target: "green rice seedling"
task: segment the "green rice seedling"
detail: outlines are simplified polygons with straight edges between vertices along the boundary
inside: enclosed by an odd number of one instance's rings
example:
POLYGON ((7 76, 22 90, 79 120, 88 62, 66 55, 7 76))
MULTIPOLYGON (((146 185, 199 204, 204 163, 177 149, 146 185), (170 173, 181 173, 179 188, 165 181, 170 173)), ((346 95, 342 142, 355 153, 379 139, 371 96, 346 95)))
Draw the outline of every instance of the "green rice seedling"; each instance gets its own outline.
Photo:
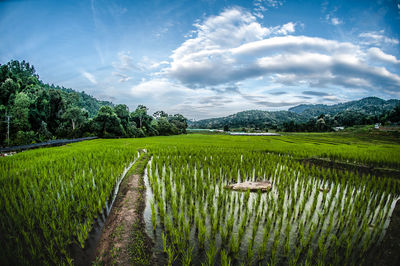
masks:
POLYGON ((163 233, 165 232, 162 232, 162 236, 163 250, 164 253, 167 253, 167 238, 165 234, 163 233))
POLYGON ((301 246, 297 246, 295 249, 294 253, 290 260, 289 261, 289 265, 298 265, 300 257, 302 250, 301 246))
POLYGON ((231 264, 231 259, 225 251, 226 250, 221 250, 220 254, 221 260, 221 266, 230 266, 231 264))
POLYGON ((231 237, 229 245, 230 252, 236 259, 237 255, 238 255, 240 242, 236 240, 234 235, 231 236, 233 237, 231 237))
POLYGON ((250 264, 253 258, 253 254, 254 254, 253 250, 254 238, 252 237, 250 237, 248 242, 247 255, 247 260, 249 263, 250 264))
POLYGON ((242 222, 239 228, 238 233, 238 242, 240 243, 244 235, 245 228, 245 224, 242 222))
POLYGON ((257 233, 258 229, 258 220, 256 217, 256 221, 253 223, 252 232, 252 239, 254 239, 257 233))
POLYGON ((290 231, 289 223, 286 228, 289 228, 289 229, 286 229, 285 232, 286 236, 284 248, 284 252, 285 256, 288 256, 290 248, 290 231))
POLYGON ((190 248, 190 247, 183 250, 182 257, 182 265, 188 266, 186 265, 191 265, 192 255, 193 248, 190 248))
MULTIPOLYGON (((400 165, 394 158, 399 154, 398 147, 390 144, 368 145, 364 142, 362 150, 355 145, 346 145, 341 137, 321 134, 317 136, 304 134, 278 138, 272 137, 267 140, 244 137, 190 135, 177 137, 124 140, 98 140, 88 144, 70 145, 68 149, 54 148, 57 152, 30 151, 0 160, 0 181, 5 185, 0 188, 0 207, 3 211, 0 221, 1 246, 6 246, 2 254, 13 254, 12 258, 33 258, 32 262, 49 261, 58 264, 67 261, 68 252, 61 253, 71 242, 84 243, 85 233, 81 225, 87 220, 93 221, 101 212, 124 168, 136 156, 138 146, 145 146, 154 156, 146 170, 154 197, 154 205, 161 230, 175 246, 176 254, 183 254, 181 249, 188 246, 187 225, 195 227, 197 238, 188 242, 199 241, 199 218, 203 221, 205 239, 215 231, 215 239, 223 236, 223 227, 228 230, 227 242, 240 237, 238 245, 250 236, 259 240, 260 230, 253 229, 260 225, 283 234, 287 224, 291 224, 290 242, 282 234, 282 248, 275 251, 276 259, 288 252, 287 264, 295 259, 296 246, 301 246, 304 253, 318 245, 319 234, 336 235, 346 250, 344 239, 350 238, 360 245, 351 245, 349 260, 343 258, 340 263, 359 263, 357 254, 363 254, 377 245, 384 235, 386 222, 392 211, 391 202, 397 197, 394 191, 399 191, 399 182, 354 174, 344 171, 327 171, 317 166, 304 165, 296 159, 315 157, 373 163, 372 165, 400 165), (273 184, 273 193, 259 195, 236 192, 224 190, 223 185, 242 180, 270 180, 273 184), (331 191, 322 193, 318 190, 322 187, 329 187, 331 191), (35 219, 30 217, 46 217, 50 219, 35 219), (17 244, 11 239, 21 239, 17 244), (242 223, 246 226, 239 232, 242 223), (293 245, 287 248, 286 243, 293 245)), ((333 249, 333 239, 325 237, 324 245, 333 249)), ((308 262, 317 262, 319 247, 308 262)), ((264 243, 255 241, 253 249, 259 251, 264 243)), ((266 245, 266 254, 272 254, 274 240, 271 245, 266 245)), ((92 223, 87 223, 87 232, 91 231, 92 223)), ((333 258, 328 253, 325 262, 333 258)), ((359 139, 351 142, 360 143, 359 139)))
POLYGON ((173 248, 174 247, 169 246, 167 250, 168 258, 168 266, 172 266, 177 257, 175 256, 175 252, 173 248))
POLYGON ((200 249, 204 249, 205 240, 207 235, 206 230, 206 228, 202 221, 200 219, 199 223, 199 227, 198 238, 199 247, 200 249))
POLYGON ((228 236, 228 231, 226 227, 227 227, 226 224, 225 226, 221 226, 220 229, 221 245, 223 246, 227 244, 228 236))
POLYGON ((215 247, 215 243, 213 242, 212 242, 209 247, 207 253, 206 251, 207 261, 207 265, 215 265, 215 262, 217 251, 215 247))
POLYGON ((155 231, 156 230, 157 220, 156 212, 154 202, 152 199, 150 202, 152 217, 152 221, 153 231, 155 231))

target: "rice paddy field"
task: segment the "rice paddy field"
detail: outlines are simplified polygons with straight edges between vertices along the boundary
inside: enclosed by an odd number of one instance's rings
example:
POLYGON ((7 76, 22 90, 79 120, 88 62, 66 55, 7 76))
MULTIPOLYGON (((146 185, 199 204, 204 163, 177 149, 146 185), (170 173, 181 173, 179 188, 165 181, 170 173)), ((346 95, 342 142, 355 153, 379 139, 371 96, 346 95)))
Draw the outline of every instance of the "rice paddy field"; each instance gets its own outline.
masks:
POLYGON ((2 265, 63 264, 75 264, 70 251, 72 246, 83 248, 96 220, 106 215, 116 185, 146 149, 148 161, 144 176, 146 187, 144 219, 147 233, 153 242, 154 264, 165 265, 324 265, 358 265, 371 263, 367 260, 375 256, 383 239, 400 192, 400 182, 395 175, 382 176, 359 172, 357 166, 398 171, 400 167, 400 146, 398 142, 375 139, 363 140, 355 137, 332 134, 295 134, 283 136, 237 136, 192 134, 177 136, 136 139, 94 140, 53 148, 38 149, 19 153, 10 157, 0 158, 0 260, 2 265), (233 191, 224 187, 237 182, 267 180, 273 184, 268 192, 233 191), (353 169, 337 169, 304 162, 308 158, 321 159, 349 164, 353 169))

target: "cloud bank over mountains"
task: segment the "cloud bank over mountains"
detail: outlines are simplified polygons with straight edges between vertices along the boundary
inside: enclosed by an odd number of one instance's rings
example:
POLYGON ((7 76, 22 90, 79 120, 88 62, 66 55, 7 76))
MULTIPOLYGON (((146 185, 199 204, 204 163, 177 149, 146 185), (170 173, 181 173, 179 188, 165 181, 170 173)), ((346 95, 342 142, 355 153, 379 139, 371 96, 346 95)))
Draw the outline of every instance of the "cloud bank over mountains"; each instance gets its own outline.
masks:
MULTIPOLYGON (((184 41, 170 56, 169 64, 162 68, 156 76, 132 88, 132 93, 150 96, 158 93, 175 95, 183 103, 181 111, 189 106, 193 110, 215 108, 221 105, 233 109, 240 104, 247 108, 278 107, 288 106, 300 103, 299 99, 310 99, 314 97, 333 102, 344 99, 331 94, 334 91, 355 91, 366 90, 378 92, 383 91, 397 96, 400 88, 400 78, 397 73, 391 72, 390 68, 398 67, 399 59, 392 55, 386 53, 379 48, 380 43, 388 42, 386 38, 375 38, 374 47, 367 48, 356 43, 345 42, 301 35, 294 35, 300 23, 291 21, 279 26, 266 27, 257 22, 257 17, 243 8, 236 7, 225 10, 217 16, 208 17, 202 22, 194 24, 195 30, 190 38, 184 41), (283 101, 280 93, 273 92, 269 94, 262 92, 263 88, 282 88, 286 93, 283 101), (216 96, 221 91, 229 101, 222 102, 217 100, 210 101, 208 105, 206 100, 216 96), (233 85, 238 89, 226 93, 225 88, 233 85), (303 87, 303 93, 290 89, 290 87, 303 87), (248 86, 255 80, 257 85, 248 86), (197 95, 195 100, 189 95, 197 95)), ((361 35, 364 39, 371 35, 366 34, 361 35)))

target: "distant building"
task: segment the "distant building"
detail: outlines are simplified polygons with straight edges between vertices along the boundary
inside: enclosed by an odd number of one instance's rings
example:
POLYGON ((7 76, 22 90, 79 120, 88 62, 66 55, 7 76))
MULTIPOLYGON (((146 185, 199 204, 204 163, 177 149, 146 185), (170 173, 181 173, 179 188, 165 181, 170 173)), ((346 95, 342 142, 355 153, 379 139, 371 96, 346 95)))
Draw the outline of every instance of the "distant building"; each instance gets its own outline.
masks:
POLYGON ((336 127, 332 128, 336 131, 339 131, 344 130, 344 127, 342 126, 338 126, 340 127, 336 127))
POLYGON ((375 125, 375 129, 379 129, 381 125, 381 123, 376 123, 375 125))

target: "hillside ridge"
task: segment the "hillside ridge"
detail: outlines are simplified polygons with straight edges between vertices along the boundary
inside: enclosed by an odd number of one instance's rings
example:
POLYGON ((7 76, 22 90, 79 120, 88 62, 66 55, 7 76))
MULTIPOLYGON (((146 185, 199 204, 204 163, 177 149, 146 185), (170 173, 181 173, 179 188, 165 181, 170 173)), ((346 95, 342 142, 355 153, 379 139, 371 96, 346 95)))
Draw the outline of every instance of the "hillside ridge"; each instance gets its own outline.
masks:
POLYGON ((261 129, 276 128, 285 123, 293 122, 294 123, 305 123, 312 119, 316 119, 321 115, 326 116, 343 118, 343 116, 354 115, 364 116, 369 118, 369 120, 374 121, 400 104, 400 100, 396 99, 384 100, 377 97, 367 97, 363 99, 330 105, 320 104, 302 104, 288 109, 288 111, 273 111, 251 110, 243 111, 223 117, 206 119, 189 122, 189 128, 222 128, 226 126, 233 128, 241 128, 241 127, 261 129))

